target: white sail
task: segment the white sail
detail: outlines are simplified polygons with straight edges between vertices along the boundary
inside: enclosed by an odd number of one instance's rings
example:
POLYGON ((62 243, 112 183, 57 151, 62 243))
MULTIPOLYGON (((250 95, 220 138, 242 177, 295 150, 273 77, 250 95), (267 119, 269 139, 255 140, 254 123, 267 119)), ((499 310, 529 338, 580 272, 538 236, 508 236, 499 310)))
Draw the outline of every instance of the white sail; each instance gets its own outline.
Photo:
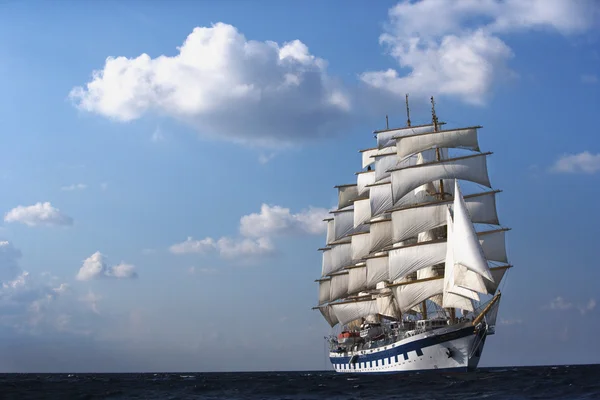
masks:
POLYGON ((378 312, 377 302, 373 298, 368 300, 363 300, 335 303, 330 304, 332 310, 340 324, 344 325, 359 318, 364 318, 370 315, 377 314, 378 312))
POLYGON ((492 282, 493 280, 483 249, 468 212, 466 205, 459 188, 457 180, 455 182, 455 195, 453 207, 453 232, 452 241, 447 244, 453 248, 453 259, 455 264, 460 265, 486 278, 492 282))
POLYGON ((506 249, 505 234, 508 229, 502 229, 494 232, 498 232, 498 234, 492 233, 483 235, 479 234, 479 240, 480 244, 483 249, 487 259, 490 260, 506 263, 508 263, 508 261, 506 249))
POLYGON ((335 215, 334 216, 335 224, 334 222, 335 238, 336 241, 340 239, 352 231, 354 227, 354 211, 351 205, 343 210, 331 212, 335 215))
POLYGON ((393 207, 392 194, 392 190, 391 181, 388 177, 380 183, 379 182, 374 185, 370 185, 370 202, 372 217, 374 217, 382 214, 393 207))
POLYGON ((490 281, 486 280, 484 281, 487 289, 487 293, 491 294, 495 294, 506 272, 511 266, 505 266, 490 268, 494 281, 490 281))
POLYGON ((438 162, 433 162, 420 165, 393 170, 391 174, 393 199, 395 204, 412 190, 425 183, 443 179, 461 179, 474 182, 489 187, 490 185, 487 169, 486 156, 492 153, 483 153, 478 155, 453 158, 438 162))
POLYGON ((359 197, 369 193, 369 188, 366 186, 375 183, 376 177, 376 171, 372 170, 358 173, 357 180, 357 191, 359 197))
POLYGON ((477 127, 467 128, 424 133, 406 136, 396 139, 396 144, 397 154, 400 159, 413 154, 426 150, 436 148, 462 148, 475 151, 479 151, 477 127))
POLYGON ((370 225, 370 252, 378 251, 389 245, 393 244, 392 231, 392 223, 391 218, 383 217, 377 220, 371 220, 370 225))
POLYGON ((331 306, 327 305, 323 306, 317 307, 325 319, 331 327, 333 327, 339 322, 336 316, 333 311, 331 306))
POLYGON ((355 199, 358 198, 358 189, 356 184, 348 184, 346 185, 340 185, 335 187, 338 189, 338 209, 342 209, 352 204, 355 199))
POLYGON ((327 226, 326 245, 330 243, 335 241, 335 223, 334 218, 329 218, 325 220, 327 222, 327 226))
POLYGON ((390 172, 388 170, 396 166, 398 159, 397 155, 394 151, 394 153, 386 153, 373 156, 375 160, 375 181, 379 181, 390 176, 390 172))
POLYGON ((354 228, 356 228, 362 224, 368 221, 371 217, 371 211, 370 198, 365 198, 367 199, 358 200, 354 202, 354 212, 353 216, 354 220, 354 228))
POLYGON ((380 296, 376 297, 376 299, 378 310, 378 314, 387 317, 395 319, 400 319, 400 313, 397 307, 392 294, 387 292, 387 295, 380 296))
MULTIPOLYGON (((473 311, 474 307, 471 298, 457 294, 453 291, 456 287, 454 283, 454 265, 453 250, 451 246, 447 246, 444 272, 443 289, 443 301, 442 306, 445 308, 454 308, 473 311)), ((453 236, 454 226, 451 214, 449 207, 447 210, 447 240, 451 241, 453 236)))
POLYGON ((323 257, 323 262, 322 277, 333 273, 339 271, 346 266, 350 265, 352 263, 351 250, 351 243, 349 240, 348 242, 339 244, 332 245, 328 250, 324 250, 323 257))
POLYGON ((355 294, 364 290, 367 289, 367 270, 366 263, 361 263, 354 266, 348 267, 349 277, 348 286, 348 290, 349 294, 355 294))
POLYGON ((330 278, 326 278, 328 279, 322 279, 318 281, 319 283, 319 300, 318 304, 321 305, 330 301, 330 285, 331 281, 330 278))
POLYGON ((351 237, 352 256, 352 260, 359 260, 369 254, 371 245, 370 236, 369 232, 357 234, 353 234, 351 237))
POLYGON ((346 297, 348 294, 348 279, 349 281, 348 271, 344 271, 331 275, 330 292, 330 301, 334 301, 346 297))
POLYGON ((327 275, 332 269, 331 247, 328 247, 320 250, 324 251, 322 253, 322 271, 321 276, 323 277, 327 275))
POLYGON ((443 293, 444 288, 442 279, 431 279, 433 280, 417 281, 395 285, 391 287, 395 299, 399 308, 402 313, 409 311, 415 306, 426 300, 443 293))
MULTIPOLYGON (((442 226, 446 224, 446 208, 454 201, 452 200, 424 203, 395 210, 391 212, 393 230, 393 238, 395 242, 404 240, 415 236, 419 233, 442 226)), ((499 224, 496 207, 495 197, 496 191, 492 191, 468 196, 465 196, 465 202, 473 223, 499 224)))
POLYGON ((389 276, 388 269, 388 258, 387 254, 382 254, 377 256, 371 257, 366 259, 366 288, 370 289, 375 288, 378 283, 383 281, 388 280, 389 276))
POLYGON ((367 167, 372 164, 375 160, 372 156, 378 153, 380 149, 376 148, 372 148, 370 149, 366 149, 361 151, 362 159, 362 167, 363 169, 367 167))
POLYGON ((377 135, 377 147, 380 149, 391 146, 394 146, 396 143, 396 137, 400 136, 416 134, 428 132, 432 132, 434 129, 434 124, 427 124, 429 125, 424 125, 412 127, 407 127, 395 129, 391 129, 373 132, 377 135))
MULTIPOLYGON (((394 248, 388 251, 389 257, 389 272, 390 280, 395 280, 409 275, 423 268, 430 267, 444 262, 447 257, 447 240, 440 239, 427 242, 422 242, 394 248)), ((506 256, 506 251, 503 240, 488 240, 490 236, 504 236, 506 230, 492 230, 494 231, 479 232, 478 236, 485 255, 488 260, 493 261, 505 262, 506 256)))

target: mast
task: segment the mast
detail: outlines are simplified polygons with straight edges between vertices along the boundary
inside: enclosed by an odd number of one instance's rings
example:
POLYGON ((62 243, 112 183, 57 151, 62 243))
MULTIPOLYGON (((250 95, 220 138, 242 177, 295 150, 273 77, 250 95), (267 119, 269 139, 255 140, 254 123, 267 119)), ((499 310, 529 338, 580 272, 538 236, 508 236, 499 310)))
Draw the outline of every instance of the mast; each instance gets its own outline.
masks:
MULTIPOLYGON (((435 101, 433 96, 431 96, 432 112, 432 121, 434 125, 434 132, 439 132, 438 120, 435 109, 435 101)), ((440 179, 439 184, 440 182, 440 191, 439 198, 443 201, 445 197, 444 186, 443 179, 440 179)), ((450 316, 450 323, 453 324, 456 319, 456 308, 449 308, 450 316)), ((439 148, 436 148, 436 160, 439 161, 441 160, 441 156, 439 148)))
POLYGON ((411 125, 410 114, 408 98, 409 95, 407 93, 405 96, 406 107, 407 117, 407 126, 410 127, 411 125))

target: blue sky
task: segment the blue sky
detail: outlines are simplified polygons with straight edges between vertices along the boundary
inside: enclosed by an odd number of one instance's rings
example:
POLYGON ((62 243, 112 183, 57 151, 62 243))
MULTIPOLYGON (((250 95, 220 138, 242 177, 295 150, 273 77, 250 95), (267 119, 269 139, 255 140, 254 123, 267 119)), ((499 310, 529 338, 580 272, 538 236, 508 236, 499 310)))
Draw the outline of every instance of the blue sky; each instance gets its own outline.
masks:
POLYGON ((594 201, 600 194, 600 141, 594 124, 599 104, 600 53, 596 7, 593 1, 468 2, 427 1, 404 4, 391 1, 277 2, 79 2, 3 1, 0 6, 0 113, 2 153, 0 160, 0 209, 4 216, 0 231, 0 371, 296 370, 324 368, 323 337, 330 329, 313 307, 316 303, 321 247, 325 239, 321 217, 336 201, 335 184, 351 183, 360 167, 359 149, 373 146, 372 130, 384 128, 387 113, 393 126, 404 125, 404 93, 411 92, 412 124, 429 122, 428 96, 436 95, 438 117, 453 127, 481 124, 481 148, 492 151, 488 166, 493 187, 504 190, 497 199, 501 224, 512 228, 508 236, 508 257, 515 266, 505 283, 497 334, 489 340, 482 365, 517 365, 600 362, 594 333, 600 326, 596 305, 600 275, 595 251, 600 220, 594 201))

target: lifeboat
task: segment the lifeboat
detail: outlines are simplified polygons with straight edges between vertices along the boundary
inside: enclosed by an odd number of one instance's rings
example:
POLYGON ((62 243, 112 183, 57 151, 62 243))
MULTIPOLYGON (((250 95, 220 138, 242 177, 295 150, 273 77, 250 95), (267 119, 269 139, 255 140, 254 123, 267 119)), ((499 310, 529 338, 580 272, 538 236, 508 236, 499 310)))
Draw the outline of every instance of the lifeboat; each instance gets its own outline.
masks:
POLYGON ((338 343, 341 344, 348 345, 352 345, 360 341, 361 339, 360 334, 359 332, 351 331, 342 331, 338 336, 338 343))

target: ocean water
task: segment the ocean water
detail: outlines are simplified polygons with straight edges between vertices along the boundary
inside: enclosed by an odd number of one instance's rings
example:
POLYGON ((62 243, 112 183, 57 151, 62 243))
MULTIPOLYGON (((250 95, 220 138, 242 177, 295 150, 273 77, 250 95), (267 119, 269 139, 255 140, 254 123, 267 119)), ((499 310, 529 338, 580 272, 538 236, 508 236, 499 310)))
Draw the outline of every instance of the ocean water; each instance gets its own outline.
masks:
POLYGON ((368 376, 364 375, 344 375, 331 372, 267 372, 245 373, 180 373, 138 374, 0 374, 0 399, 209 399, 441 399, 445 400, 494 399, 600 399, 600 365, 580 366, 530 367, 481 369, 475 372, 450 374, 428 373, 368 376))

